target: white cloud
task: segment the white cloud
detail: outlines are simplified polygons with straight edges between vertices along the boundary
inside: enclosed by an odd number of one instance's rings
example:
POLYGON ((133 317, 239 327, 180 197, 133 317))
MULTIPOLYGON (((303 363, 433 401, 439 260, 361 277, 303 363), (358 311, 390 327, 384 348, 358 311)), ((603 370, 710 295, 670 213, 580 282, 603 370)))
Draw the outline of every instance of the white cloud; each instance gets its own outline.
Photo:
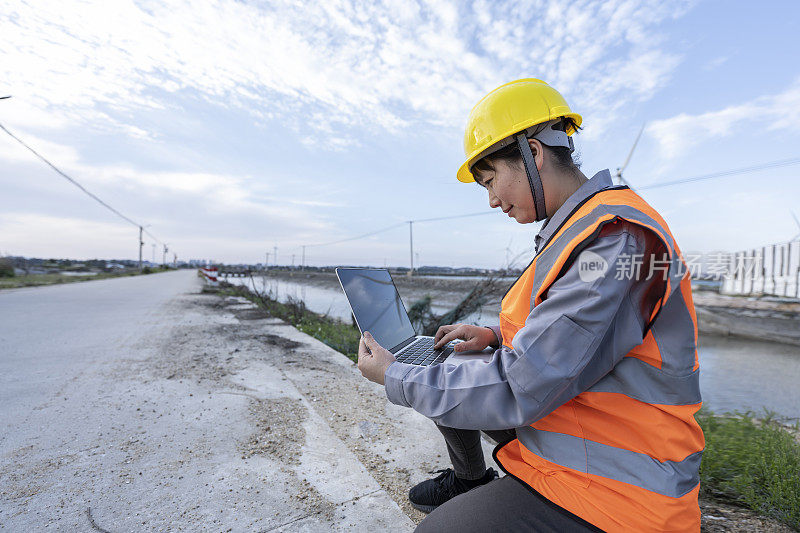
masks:
POLYGON ((117 129, 136 137, 151 135, 129 120, 130 110, 163 108, 167 99, 159 94, 195 91, 206 101, 251 111, 255 117, 278 118, 296 129, 301 140, 318 139, 334 149, 344 149, 357 142, 358 129, 396 131, 415 124, 444 125, 460 129, 468 111, 482 93, 509 79, 533 75, 547 80, 566 94, 574 106, 597 119, 596 131, 630 99, 647 99, 665 82, 680 58, 660 48, 659 25, 682 14, 688 5, 645 0, 585 1, 569 3, 532 1, 463 3, 406 0, 357 3, 344 0, 302 4, 289 0, 254 5, 228 0, 197 3, 186 0, 109 2, 83 1, 49 3, 19 1, 6 9, 0 28, 6 44, 0 54, 2 89, 16 95, 23 107, 3 110, 3 115, 19 126, 33 127, 90 124, 99 129, 117 129))
MULTIPOLYGON (((21 136, 16 132, 11 132, 29 146, 45 157, 50 158, 64 165, 73 166, 78 164, 80 159, 79 153, 75 148, 58 143, 49 141, 33 135, 27 135, 21 136)), ((26 148, 13 139, 4 132, 0 131, 0 160, 19 162, 31 162, 35 156, 26 148)))
POLYGON ((97 250, 103 250, 103 257, 133 257, 136 252, 136 229, 121 220, 117 223, 107 223, 88 219, 50 216, 37 213, 13 212, 0 213, 0 235, 2 235, 2 252, 14 255, 24 252, 27 256, 52 257, 55 243, 71 242, 69 252, 64 257, 83 258, 97 257, 97 250), (92 237, 75 240, 76 235, 92 237))
MULTIPOLYGON (((105 222, 89 218, 43 215, 39 213, 15 211, 0 213, 0 254, 23 255, 30 257, 101 258, 136 258, 138 254, 138 230, 125 222, 105 222), (60 243, 70 243, 66 247, 60 243)), ((180 235, 178 246, 170 246, 170 260, 173 252, 184 260, 194 257, 251 257, 255 262, 260 254, 254 254, 252 237, 232 234, 220 235, 212 232, 203 234, 193 231, 186 235, 180 235)), ((143 257, 146 261, 151 259, 153 239, 146 233, 144 237, 143 257)), ((156 260, 161 258, 161 246, 156 246, 156 260)), ((289 253, 296 252, 293 248, 289 253)))
MULTIPOLYGON (((456 1, 406 0, 300 2, 284 0, 251 4, 241 1, 137 0, 52 2, 13 0, 0 17, 0 94, 13 94, 14 99, 0 102, 0 120, 54 162, 125 213, 154 224, 153 231, 168 239, 195 238, 179 231, 203 219, 202 238, 248 242, 317 242, 351 234, 344 219, 333 225, 328 214, 359 197, 304 170, 302 165, 271 164, 282 156, 297 158, 297 144, 350 152, 371 135, 386 144, 411 138, 429 139, 444 129, 456 145, 469 109, 487 91, 511 79, 534 76, 544 79, 563 92, 574 109, 584 114, 587 138, 597 136, 631 102, 650 99, 667 81, 682 58, 662 44, 663 25, 685 13, 690 3, 665 3, 654 0, 583 0, 571 2, 536 0, 460 2, 456 1), (273 158, 267 166, 252 158, 238 167, 234 158, 253 154, 230 138, 244 115, 266 131, 277 123, 295 135, 275 141, 258 156, 273 158), (213 127, 228 126, 217 144, 213 127), (290 177, 276 176, 275 168, 289 168, 290 177)), ((28 172, 51 172, 8 139, 0 140, 0 160, 28 172)), ((17 191, 26 209, 52 199, 8 174, 0 179, 17 191)), ((311 154, 317 164, 329 156, 347 166, 350 154, 311 154)), ((18 207, 7 195, 2 208, 18 207)))
POLYGON ((703 67, 704 70, 712 71, 716 69, 726 63, 730 58, 730 57, 726 55, 724 56, 719 56, 708 61, 703 67))
MULTIPOLYGON (((210 216, 235 217, 251 216, 265 225, 281 226, 302 233, 331 231, 331 224, 312 209, 322 207, 331 207, 341 205, 329 200, 329 192, 320 187, 317 191, 303 190, 301 183, 294 187, 283 187, 280 195, 266 196, 257 192, 265 186, 246 176, 225 175, 206 172, 148 171, 122 165, 102 165, 85 163, 74 148, 42 139, 32 135, 25 135, 23 141, 50 160, 55 161, 59 169, 75 178, 92 192, 112 191, 126 203, 117 206, 123 213, 138 219, 135 213, 130 212, 132 206, 141 204, 137 199, 153 205, 153 201, 192 206, 192 211, 210 216)), ((47 179, 62 180, 57 174, 35 159, 29 151, 4 134, 0 142, 0 160, 19 162, 47 179)))
POLYGON ((759 132, 786 130, 796 131, 800 126, 800 77, 788 89, 778 94, 761 96, 749 102, 729 106, 722 109, 693 115, 684 113, 669 118, 651 122, 645 131, 658 142, 660 155, 666 159, 676 159, 692 147, 698 144, 746 130, 747 135, 753 135, 759 132))

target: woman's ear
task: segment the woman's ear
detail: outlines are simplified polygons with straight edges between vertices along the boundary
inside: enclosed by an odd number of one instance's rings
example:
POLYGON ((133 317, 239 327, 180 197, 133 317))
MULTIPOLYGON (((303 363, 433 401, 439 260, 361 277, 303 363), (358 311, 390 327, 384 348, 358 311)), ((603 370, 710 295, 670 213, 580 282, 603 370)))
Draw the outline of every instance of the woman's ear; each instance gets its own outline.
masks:
POLYGON ((544 161, 544 153, 543 146, 539 140, 535 139, 528 139, 529 145, 531 149, 537 168, 537 170, 541 171, 544 161))

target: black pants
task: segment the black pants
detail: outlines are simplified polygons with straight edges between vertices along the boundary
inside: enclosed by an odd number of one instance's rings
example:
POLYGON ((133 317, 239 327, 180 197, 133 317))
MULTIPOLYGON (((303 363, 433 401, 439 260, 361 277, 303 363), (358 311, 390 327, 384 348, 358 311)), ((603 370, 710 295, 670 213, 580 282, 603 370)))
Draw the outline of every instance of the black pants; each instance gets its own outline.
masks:
MULTIPOLYGON (((601 531, 592 525, 548 500, 529 487, 509 475, 474 489, 451 500, 435 509, 417 528, 417 533, 454 531, 460 533, 484 531, 522 531, 555 533, 601 531)), ((481 445, 480 431, 454 429, 437 425, 447 444, 448 453, 457 476, 464 479, 477 479, 484 475, 486 468, 481 445)), ((516 437, 514 430, 484 432, 496 442, 505 442, 516 437)))
MULTIPOLYGON (((447 445, 448 454, 457 477, 468 480, 475 480, 484 476, 486 467, 481 442, 481 431, 475 430, 456 429, 438 425, 436 426, 442 434, 447 445)), ((506 442, 517 437, 514 429, 507 430, 485 431, 485 433, 497 443, 506 442)))

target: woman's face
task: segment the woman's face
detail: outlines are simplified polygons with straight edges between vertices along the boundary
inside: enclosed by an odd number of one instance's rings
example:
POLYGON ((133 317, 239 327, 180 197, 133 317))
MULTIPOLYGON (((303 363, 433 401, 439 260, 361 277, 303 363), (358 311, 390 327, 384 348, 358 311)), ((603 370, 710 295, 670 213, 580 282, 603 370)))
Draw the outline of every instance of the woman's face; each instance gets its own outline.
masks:
POLYGON ((505 160, 498 160, 492 163, 493 170, 487 170, 475 174, 476 181, 487 189, 489 200, 489 205, 493 208, 500 208, 511 217, 521 224, 536 222, 536 212, 530 187, 525 170, 505 160))

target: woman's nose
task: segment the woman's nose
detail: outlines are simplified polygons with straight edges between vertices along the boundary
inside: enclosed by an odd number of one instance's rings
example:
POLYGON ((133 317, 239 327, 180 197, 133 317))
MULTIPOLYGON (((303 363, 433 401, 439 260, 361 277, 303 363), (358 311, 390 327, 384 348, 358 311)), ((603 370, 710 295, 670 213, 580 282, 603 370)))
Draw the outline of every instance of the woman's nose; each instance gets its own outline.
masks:
POLYGON ((489 192, 489 203, 490 207, 495 208, 500 207, 501 203, 499 199, 491 192, 489 192))

